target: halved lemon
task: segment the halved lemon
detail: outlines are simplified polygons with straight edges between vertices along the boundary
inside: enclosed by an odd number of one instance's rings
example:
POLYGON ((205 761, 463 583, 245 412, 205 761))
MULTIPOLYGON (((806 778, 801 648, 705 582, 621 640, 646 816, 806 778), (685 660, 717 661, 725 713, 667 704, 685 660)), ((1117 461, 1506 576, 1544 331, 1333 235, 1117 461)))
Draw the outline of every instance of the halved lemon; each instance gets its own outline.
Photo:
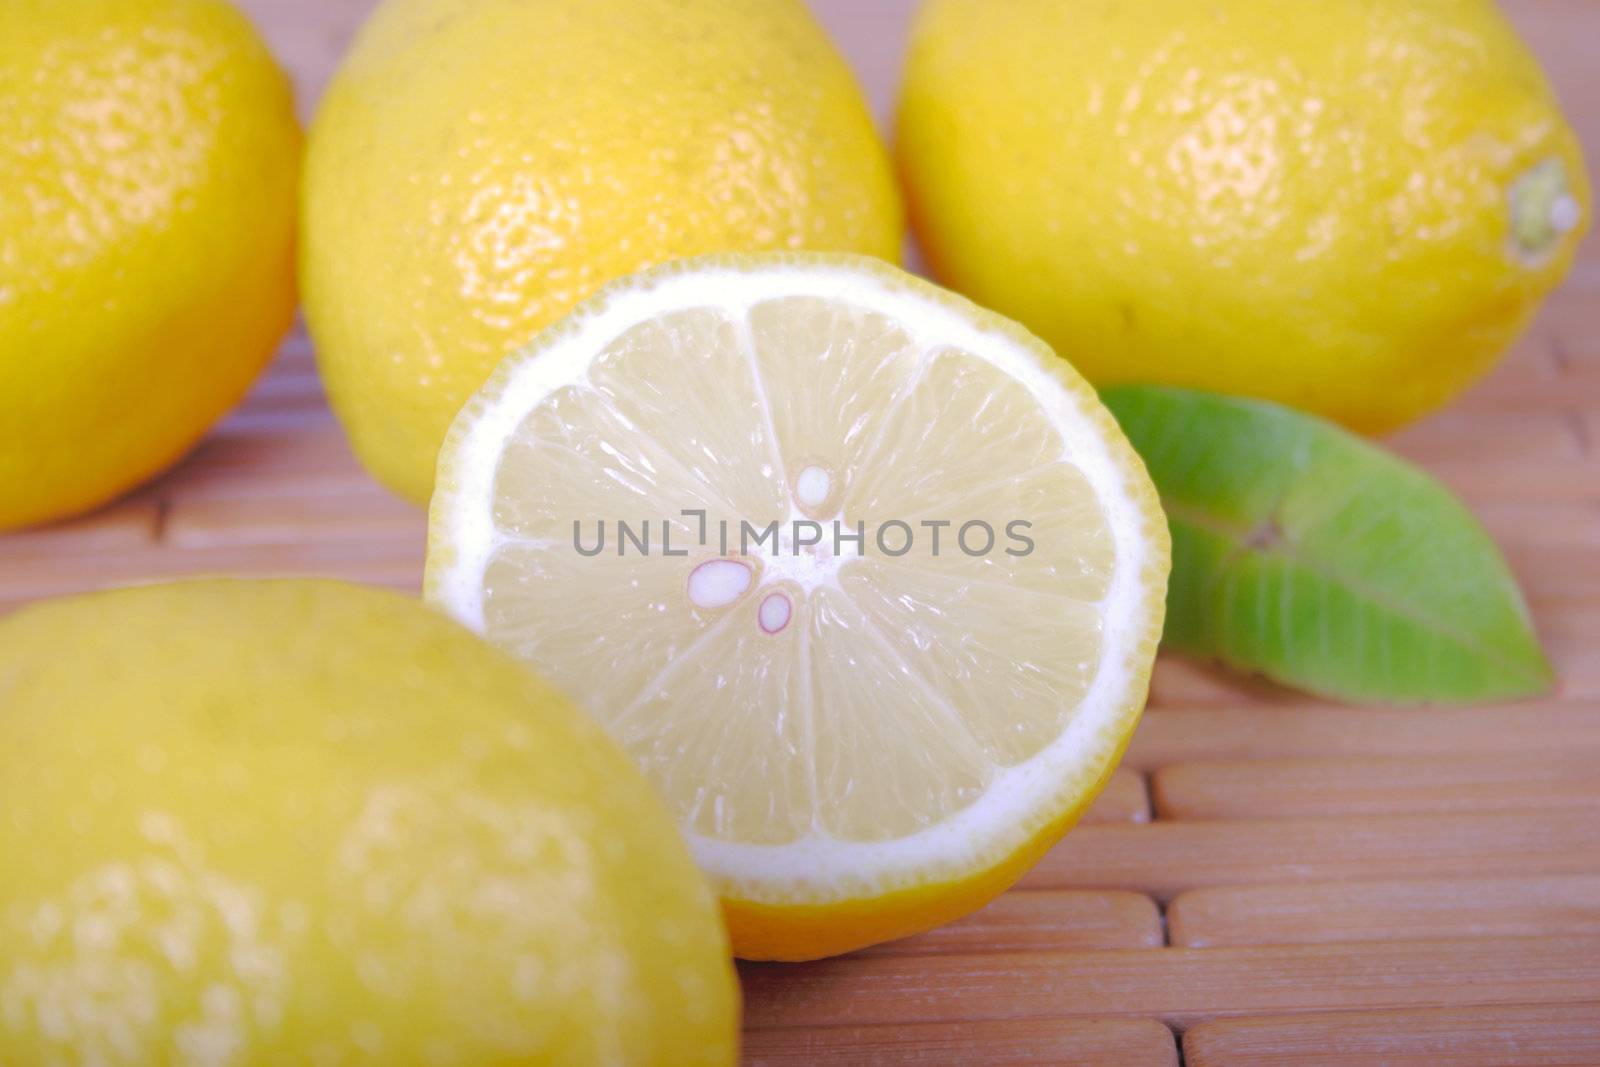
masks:
POLYGON ((699 861, 720 889, 736 953, 747 958, 813 959, 919 931, 973 910, 1012 883, 1073 823, 1108 777, 1141 712, 1161 624, 1169 548, 1164 518, 1144 468, 1092 391, 1066 363, 1017 325, 878 261, 838 254, 764 255, 686 260, 614 283, 504 363, 455 420, 441 455, 431 514, 426 594, 459 620, 524 659, 586 707, 635 758, 667 799, 699 861))

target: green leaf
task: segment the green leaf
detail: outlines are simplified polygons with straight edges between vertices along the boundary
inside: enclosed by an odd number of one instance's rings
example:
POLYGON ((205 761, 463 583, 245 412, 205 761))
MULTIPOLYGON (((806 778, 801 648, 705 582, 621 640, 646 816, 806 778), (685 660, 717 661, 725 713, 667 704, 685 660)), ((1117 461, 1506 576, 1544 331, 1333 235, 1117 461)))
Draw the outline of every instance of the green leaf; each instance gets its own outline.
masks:
POLYGON ((1527 696, 1548 690, 1554 677, 1533 633, 1526 604, 1495 543, 1460 502, 1427 474, 1328 422, 1270 403, 1178 389, 1131 386, 1106 389, 1103 398, 1144 460, 1162 496, 1174 543, 1164 646, 1226 663, 1310 692, 1347 700, 1402 703, 1483 701, 1527 696))

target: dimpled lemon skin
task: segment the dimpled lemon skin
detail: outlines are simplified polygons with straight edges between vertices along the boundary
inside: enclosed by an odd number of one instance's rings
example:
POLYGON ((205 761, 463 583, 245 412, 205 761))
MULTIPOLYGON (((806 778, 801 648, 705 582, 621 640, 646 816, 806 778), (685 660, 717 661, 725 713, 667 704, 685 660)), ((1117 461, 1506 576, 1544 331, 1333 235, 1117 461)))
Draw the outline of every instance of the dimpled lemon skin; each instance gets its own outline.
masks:
POLYGON ((242 395, 288 328, 294 306, 293 247, 301 141, 287 81, 244 16, 220 0, 7 0, 0 4, 0 530, 50 520, 95 507, 175 462, 242 395))
POLYGON ((205 581, 97 594, 32 607, 0 624, 0 982, 0 1060, 9 1063, 430 1064, 733 1064, 738 993, 715 903, 664 807, 624 755, 542 681, 451 622, 403 596, 327 581, 205 581))
POLYGON ((313 124, 306 177, 301 267, 308 319, 333 403, 363 463, 390 489, 421 503, 430 495, 438 449, 455 413, 501 360, 606 281, 667 260, 709 252, 799 248, 850 251, 897 259, 904 224, 891 166, 848 67, 798 0, 387 0, 361 33, 313 124))
POLYGON ((915 26, 899 114, 898 147, 913 224, 941 280, 1032 328, 1096 384, 1143 381, 1261 396, 1328 416, 1367 433, 1391 429, 1445 403, 1492 364, 1567 270, 1590 210, 1581 152, 1536 63, 1489 0, 1352 0, 1307 5, 1258 0, 1061 3, 1056 0, 931 0, 915 26), (1512 236, 1511 188, 1543 163, 1563 192, 1533 179, 1524 190, 1525 232, 1512 236))

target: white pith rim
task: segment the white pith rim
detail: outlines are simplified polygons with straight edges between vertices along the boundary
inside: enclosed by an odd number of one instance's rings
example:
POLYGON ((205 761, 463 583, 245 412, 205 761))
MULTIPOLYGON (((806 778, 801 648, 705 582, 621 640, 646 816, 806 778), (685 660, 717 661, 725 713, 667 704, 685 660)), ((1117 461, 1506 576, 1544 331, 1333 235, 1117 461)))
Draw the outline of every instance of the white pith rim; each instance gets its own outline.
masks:
POLYGON ((740 317, 761 301, 790 296, 810 296, 839 301, 890 316, 923 349, 954 346, 987 361, 1025 386, 1064 438, 1064 456, 1084 473, 1107 513, 1117 561, 1107 595, 1097 606, 1104 626, 1101 667, 1069 727, 1053 742, 1022 764, 1000 770, 983 796, 947 820, 906 837, 880 842, 843 841, 816 833, 782 846, 734 843, 685 832, 699 863, 725 894, 768 903, 815 903, 869 895, 981 871, 1011 854, 1104 777, 1125 735, 1120 722, 1128 705, 1141 700, 1154 624, 1143 583, 1153 555, 1137 493, 1088 405, 1041 364, 1050 356, 983 322, 966 302, 879 264, 860 270, 841 258, 788 257, 755 266, 709 260, 676 264, 602 291, 526 350, 508 359, 458 416, 441 456, 439 486, 432 501, 426 596, 479 634, 485 629, 482 578, 501 537, 492 519, 492 488, 502 448, 524 417, 554 390, 582 379, 594 357, 621 332, 658 314, 690 308, 713 308, 740 317))

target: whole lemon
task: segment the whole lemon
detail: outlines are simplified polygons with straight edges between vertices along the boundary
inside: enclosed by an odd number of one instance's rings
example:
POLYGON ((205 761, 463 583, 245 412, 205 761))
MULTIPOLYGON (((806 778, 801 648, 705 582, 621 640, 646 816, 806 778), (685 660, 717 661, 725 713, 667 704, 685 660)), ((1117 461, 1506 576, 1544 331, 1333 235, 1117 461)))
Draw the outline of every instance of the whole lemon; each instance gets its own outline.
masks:
POLYGON ((293 248, 301 141, 287 81, 246 19, 222 0, 7 0, 0 4, 0 530, 53 519, 97 506, 173 463, 239 398, 276 347, 294 313, 293 248))
POLYGON ((736 1039, 737 992, 717 907, 664 807, 626 757, 584 717, 518 664, 408 597, 336 583, 205 581, 90 595, 28 608, 0 622, 0 1051, 4 1063, 195 1064, 732 1064, 736 1039))
POLYGON ((1483 372, 1524 328, 1540 300, 1566 272, 1589 213, 1589 190, 1580 151, 1537 64, 1489 0, 1250 0, 1105 2, 1045 0, 931 0, 915 25, 898 124, 898 145, 914 226, 940 279, 1031 327, 1096 383, 1155 382, 1261 396, 1319 413, 1369 433, 1390 429, 1445 403, 1483 372))
POLYGON ((384 484, 420 503, 431 491, 438 448, 454 415, 500 360, 605 282, 661 261, 715 251, 804 248, 898 256, 903 220, 890 165, 851 73, 799 0, 386 0, 363 30, 332 85, 313 126, 306 173, 301 268, 309 322, 330 396, 361 460, 384 484))

